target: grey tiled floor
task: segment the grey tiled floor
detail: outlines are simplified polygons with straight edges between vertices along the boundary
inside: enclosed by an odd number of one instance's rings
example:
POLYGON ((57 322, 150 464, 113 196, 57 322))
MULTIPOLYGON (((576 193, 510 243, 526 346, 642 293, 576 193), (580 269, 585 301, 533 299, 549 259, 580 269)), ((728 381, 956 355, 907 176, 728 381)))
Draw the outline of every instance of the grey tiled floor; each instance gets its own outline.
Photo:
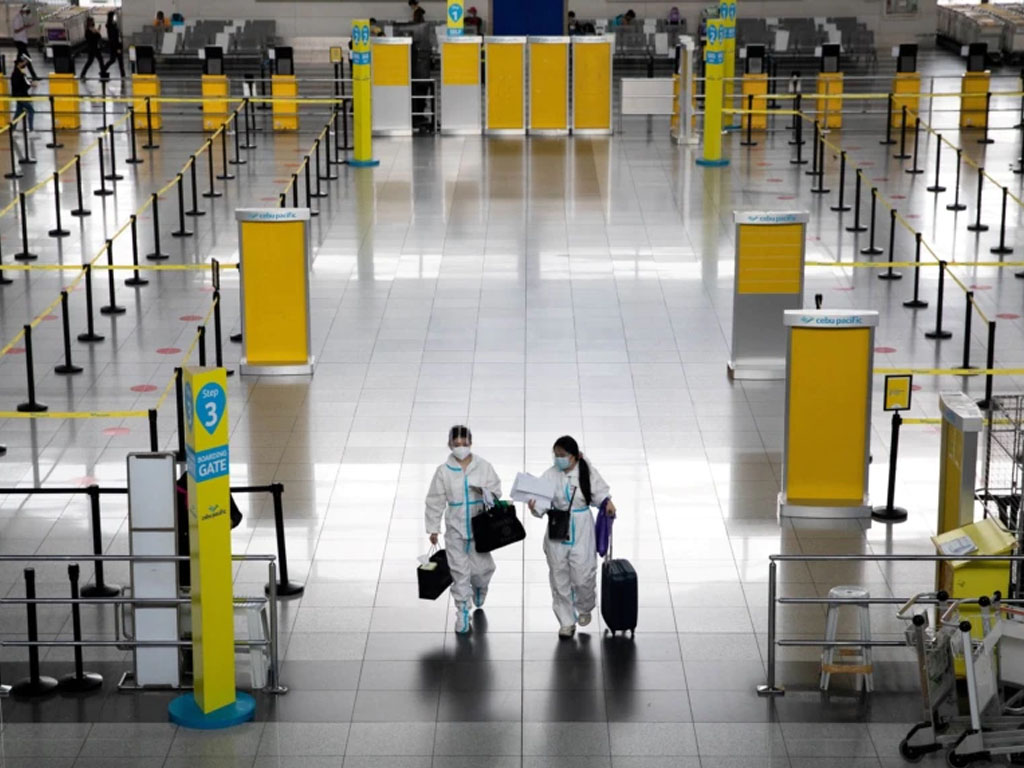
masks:
MULTIPOLYGON (((233 484, 284 482, 291 574, 307 591, 281 608, 284 697, 258 696, 258 722, 216 735, 180 731, 165 723, 168 693, 119 694, 111 689, 129 663, 123 651, 87 651, 86 666, 106 674, 106 690, 88 699, 1 700, 0 766, 337 767, 577 766, 626 768, 879 767, 899 764, 895 745, 918 715, 913 659, 905 649, 877 651, 876 693, 862 698, 841 678, 828 696, 817 693, 815 651, 780 649, 778 674, 787 696, 760 700, 753 687, 765 679, 768 554, 928 552, 937 492, 938 434, 932 427, 908 426, 902 435, 897 500, 911 509, 910 521, 893 529, 775 521, 783 420, 781 384, 730 384, 726 378, 732 290, 733 208, 810 209, 809 259, 851 261, 857 247, 804 174, 790 165, 786 133, 773 134, 749 150, 728 139, 733 163, 727 171, 699 171, 692 150, 672 146, 660 127, 628 122, 616 138, 492 141, 473 138, 378 140, 379 170, 341 169, 314 225, 313 339, 319 365, 312 379, 239 378, 229 382, 233 484), (479 453, 493 462, 507 489, 517 469, 542 470, 555 436, 573 433, 611 484, 619 507, 615 554, 632 559, 640 575, 640 626, 635 642, 604 637, 600 621, 569 643, 557 641, 538 524, 529 517, 527 541, 499 552, 493 589, 469 639, 451 634, 451 605, 417 600, 412 568, 425 547, 421 502, 451 423, 469 422, 479 453)), ((209 280, 196 274, 164 273, 136 292, 116 286, 127 315, 97 319, 105 344, 73 347, 86 372, 69 381, 51 373, 61 354, 59 322, 41 322, 34 339, 39 396, 55 410, 151 408, 180 357, 156 350, 186 347, 209 302, 209 280)), ((9 486, 123 484, 126 452, 149 445, 144 422, 111 419, 83 422, 6 420, 0 427, 9 454, 0 461, 0 482, 9 486)), ((935 270, 923 272, 921 289, 933 308, 917 316, 903 307, 911 282, 882 284, 871 271, 809 267, 806 300, 822 292, 827 306, 880 310, 878 365, 952 365, 962 355, 962 294, 947 285, 947 322, 955 340, 937 345, 922 336, 934 320, 935 270)), ((46 237, 52 200, 46 190, 32 197, 30 243, 44 264, 90 258, 150 190, 160 188, 201 141, 197 135, 168 132, 107 201, 89 199, 93 212, 59 245, 46 237)), ((236 259, 233 207, 271 204, 312 135, 263 136, 207 215, 191 222, 195 238, 162 242, 174 262, 236 259)), ((987 258, 994 234, 967 237, 965 215, 953 217, 877 143, 879 120, 862 119, 834 137, 949 259, 987 258)), ((85 498, 0 496, 0 553, 81 553, 91 546, 85 498)), ((863 584, 882 597, 929 588, 932 568, 795 564, 780 567, 780 595, 820 596, 840 581, 863 584)), ((997 364, 1017 368, 1024 359, 1021 286, 1008 271, 979 267, 956 270, 999 324, 997 364)), ((12 274, 16 283, 0 289, 0 334, 6 339, 54 298, 67 277, 12 274)), ((236 553, 267 553, 274 549, 272 508, 264 498, 240 496, 245 521, 232 534, 236 553)), ((962 139, 1000 181, 1020 191, 1008 165, 1019 155, 1017 134, 1002 129, 991 148, 962 139)), ((922 377, 911 416, 935 416, 940 388, 981 389, 981 381, 922 377)), ((875 499, 884 497, 889 419, 875 408, 871 484, 875 499)), ((124 500, 103 498, 103 540, 108 552, 127 552, 124 500)), ((821 636, 823 610, 780 608, 779 631, 792 638, 821 636)), ((6 409, 24 399, 22 355, 0 362, 0 399, 6 409)), ((65 608, 40 609, 43 637, 69 636, 65 608)), ((63 568, 38 566, 41 595, 66 594, 63 568)), ((0 637, 23 638, 23 609, 0 607, 0 637)), ((110 612, 88 609, 83 616, 88 636, 113 637, 110 612)), ((24 653, 3 647, 0 671, 7 682, 24 674, 24 653)), ((21 595, 20 565, 0 564, 0 595, 21 595)), ((240 566, 235 580, 240 594, 261 590, 264 569, 240 566)), ((900 636, 890 607, 870 614, 876 637, 900 636)), ((237 328, 237 277, 225 273, 224 318, 237 328)), ((53 169, 55 156, 36 139, 40 162, 22 182, 29 185, 53 169)), ((161 444, 175 446, 173 409, 164 408, 158 421, 161 444)), ((44 672, 67 672, 69 653, 43 652, 44 672)), ((5 259, 17 240, 16 220, 0 219, 5 259)), ((85 316, 80 292, 71 297, 75 332, 85 316)), ((899 233, 897 258, 912 257, 912 240, 899 233)), ((173 225, 177 203, 171 194, 160 212, 173 225)), ((999 200, 989 193, 984 217, 996 221, 999 200)), ((975 362, 980 361, 983 331, 974 325, 975 362)), ((85 164, 87 190, 98 174, 94 160, 85 164)), ((938 58, 928 65, 940 73, 958 65, 938 58)), ((974 200, 974 180, 965 176, 963 198, 974 200)), ((141 222, 145 252, 150 247, 149 218, 141 222)), ((1019 210, 1012 208, 1010 241, 1017 234, 1019 210)), ((107 577, 123 583, 124 568, 112 567, 107 577)), ((237 365, 238 348, 227 346, 227 364, 237 365)), ((1003 377, 1000 389, 1019 388, 1016 377, 1003 377)), ((923 143, 931 168, 935 142, 923 143)))

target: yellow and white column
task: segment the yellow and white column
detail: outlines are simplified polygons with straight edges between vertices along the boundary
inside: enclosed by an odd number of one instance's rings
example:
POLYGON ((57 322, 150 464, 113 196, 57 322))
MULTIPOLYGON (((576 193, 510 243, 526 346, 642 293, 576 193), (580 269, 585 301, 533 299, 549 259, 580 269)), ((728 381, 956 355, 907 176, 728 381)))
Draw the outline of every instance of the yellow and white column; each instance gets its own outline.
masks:
POLYGON ((485 133, 492 135, 523 135, 526 129, 526 99, 525 95, 526 73, 526 37, 486 37, 484 50, 487 72, 485 87, 485 133))
POLYGON ((706 29, 704 122, 702 156, 696 160, 698 165, 713 167, 727 166, 730 161, 722 157, 723 103, 723 79, 725 68, 725 43, 724 34, 725 22, 721 19, 708 20, 706 29))
MULTIPOLYGON (((736 71, 735 67, 737 51, 736 46, 736 24, 737 4, 736 0, 721 0, 719 7, 720 18, 724 22, 725 48, 724 73, 724 103, 727 108, 734 109, 745 104, 739 105, 734 97, 736 92, 735 83, 736 71)), ((725 122, 725 130, 739 130, 742 124, 740 115, 731 115, 725 122)))
POLYGON ((348 161, 348 165, 356 168, 377 166, 380 162, 372 158, 372 101, 370 27, 368 18, 353 21, 351 62, 353 85, 353 123, 354 137, 353 152, 348 161))
POLYGON ((569 81, 569 37, 555 36, 529 37, 529 133, 540 135, 567 135, 570 126, 568 85, 569 81))
POLYGON ((572 41, 572 85, 573 91, 572 128, 573 134, 590 135, 610 135, 612 131, 612 66, 614 38, 601 36, 573 36, 572 41))

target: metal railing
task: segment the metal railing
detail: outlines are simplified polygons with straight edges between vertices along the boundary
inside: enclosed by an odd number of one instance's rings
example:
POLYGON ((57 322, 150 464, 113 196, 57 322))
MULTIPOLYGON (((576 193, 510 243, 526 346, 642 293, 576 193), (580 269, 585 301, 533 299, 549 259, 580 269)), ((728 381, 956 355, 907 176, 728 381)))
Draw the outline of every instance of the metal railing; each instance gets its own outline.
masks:
MULTIPOLYGON (((809 598, 777 596, 777 567, 779 562, 823 562, 827 563, 860 562, 976 562, 991 561, 1024 563, 1024 555, 977 555, 971 556, 929 555, 797 555, 774 554, 769 556, 768 593, 767 662, 767 682, 756 687, 757 694, 764 696, 784 695, 785 688, 777 684, 776 667, 776 647, 908 647, 905 640, 826 640, 782 638, 777 638, 776 615, 776 605, 807 604, 904 605, 910 598, 887 597, 869 598, 809 598)), ((938 600, 918 600, 918 604, 931 605, 939 604, 938 600)), ((1022 604, 1023 600, 1003 599, 1006 604, 1022 604)))

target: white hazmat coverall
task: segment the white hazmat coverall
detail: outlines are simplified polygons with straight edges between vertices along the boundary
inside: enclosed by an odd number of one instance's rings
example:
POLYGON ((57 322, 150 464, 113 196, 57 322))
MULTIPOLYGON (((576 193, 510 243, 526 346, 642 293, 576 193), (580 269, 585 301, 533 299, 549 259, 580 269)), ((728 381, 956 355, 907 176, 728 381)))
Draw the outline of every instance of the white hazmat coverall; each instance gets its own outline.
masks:
POLYGON ((500 479, 489 462, 473 454, 468 466, 463 470, 453 455, 437 468, 426 498, 426 529, 428 534, 439 533, 442 514, 445 520, 444 540, 448 563, 453 580, 451 592, 456 605, 457 618, 468 622, 469 602, 474 599, 478 606, 483 603, 495 566, 491 553, 477 553, 472 538, 471 518, 485 510, 482 494, 471 489, 476 487, 499 498, 501 491, 500 479))
POLYGON ((609 486, 589 461, 592 503, 588 505, 579 486, 579 462, 572 470, 565 472, 552 465, 541 478, 553 482, 557 490, 551 505, 557 509, 571 508, 570 539, 564 542, 548 538, 546 529, 543 547, 549 567, 549 577, 553 600, 553 609, 561 627, 574 626, 578 619, 578 612, 589 613, 595 609, 597 564, 594 517, 589 506, 598 507, 610 494, 609 486))

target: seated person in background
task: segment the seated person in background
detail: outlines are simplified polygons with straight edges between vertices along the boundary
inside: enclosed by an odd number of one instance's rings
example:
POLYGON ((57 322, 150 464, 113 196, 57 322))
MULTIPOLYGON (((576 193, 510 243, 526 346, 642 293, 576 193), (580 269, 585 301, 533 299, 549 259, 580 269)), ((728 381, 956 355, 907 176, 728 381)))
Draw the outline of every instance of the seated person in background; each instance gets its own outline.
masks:
POLYGON ((384 37, 384 32, 382 27, 378 23, 377 18, 369 17, 370 31, 371 37, 384 37))
POLYGON ((416 23, 416 12, 421 9, 418 0, 408 0, 408 4, 410 12, 412 15, 412 21, 416 23))
POLYGON ((569 35, 573 35, 578 34, 578 25, 577 18, 575 12, 570 10, 568 13, 568 23, 567 27, 569 35))
POLYGON ((668 17, 668 24, 673 25, 679 25, 681 22, 681 15, 678 7, 673 6, 670 10, 668 17))
POLYGON ((629 9, 623 14, 617 15, 610 26, 627 26, 633 23, 636 17, 635 11, 633 9, 629 9))
POLYGON ((166 18, 164 12, 161 10, 157 10, 156 17, 153 23, 153 27, 168 29, 170 28, 170 20, 166 18))
POLYGON ((479 36, 483 35, 483 21, 478 15, 477 8, 471 5, 467 10, 464 20, 464 25, 466 34, 479 36))

